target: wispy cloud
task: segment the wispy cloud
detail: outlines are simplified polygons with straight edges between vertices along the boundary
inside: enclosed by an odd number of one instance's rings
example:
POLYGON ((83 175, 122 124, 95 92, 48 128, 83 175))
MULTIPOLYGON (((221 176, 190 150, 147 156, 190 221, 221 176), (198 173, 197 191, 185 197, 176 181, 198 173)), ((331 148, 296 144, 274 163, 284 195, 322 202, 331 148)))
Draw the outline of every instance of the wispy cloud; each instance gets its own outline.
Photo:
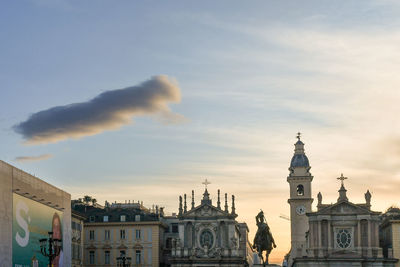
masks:
POLYGON ((76 103, 63 106, 58 106, 32 114, 26 121, 14 126, 14 130, 19 133, 26 139, 27 143, 35 144, 46 143, 52 143, 71 138, 78 138, 98 134, 104 131, 117 129, 124 125, 131 123, 133 116, 154 115, 159 116, 163 122, 174 123, 183 119, 182 115, 175 114, 170 111, 167 103, 180 102, 181 98, 180 89, 175 81, 165 76, 156 76, 138 85, 121 89, 107 91, 86 102, 76 103))
POLYGON ((20 156, 15 158, 15 161, 23 163, 24 162, 28 162, 39 161, 46 160, 53 157, 53 155, 51 154, 41 154, 43 155, 33 156, 20 156))

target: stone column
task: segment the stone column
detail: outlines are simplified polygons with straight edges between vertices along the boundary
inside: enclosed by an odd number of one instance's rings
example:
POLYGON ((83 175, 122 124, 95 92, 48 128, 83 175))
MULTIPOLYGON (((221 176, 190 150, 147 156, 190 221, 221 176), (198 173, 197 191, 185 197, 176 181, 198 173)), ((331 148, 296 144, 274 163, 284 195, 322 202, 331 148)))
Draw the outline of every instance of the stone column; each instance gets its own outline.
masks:
POLYGON ((357 237, 358 247, 356 248, 358 252, 361 256, 362 252, 361 243, 361 227, 360 220, 358 220, 357 225, 357 237))
POLYGON ((327 225, 328 231, 328 253, 330 253, 332 249, 332 244, 331 246, 332 242, 331 227, 331 222, 332 221, 328 220, 328 227, 327 225))
POLYGON ((372 250, 371 237, 373 233, 371 231, 371 221, 369 220, 367 220, 368 224, 368 228, 367 226, 368 232, 367 230, 368 234, 368 248, 367 252, 368 257, 372 257, 372 250))
POLYGON ((318 223, 318 247, 317 245, 318 251, 318 257, 323 257, 322 240, 322 233, 321 220, 319 220, 318 223))

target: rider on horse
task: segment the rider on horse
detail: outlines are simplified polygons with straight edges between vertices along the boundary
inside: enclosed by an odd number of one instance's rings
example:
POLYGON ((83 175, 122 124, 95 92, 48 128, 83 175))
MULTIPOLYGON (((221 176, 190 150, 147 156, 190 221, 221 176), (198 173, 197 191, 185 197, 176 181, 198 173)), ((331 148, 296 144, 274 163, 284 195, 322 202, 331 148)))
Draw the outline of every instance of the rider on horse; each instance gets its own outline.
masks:
POLYGON ((255 235, 253 247, 254 248, 258 251, 258 254, 263 261, 264 262, 262 255, 262 253, 265 249, 266 253, 266 259, 265 263, 268 263, 268 257, 273 248, 277 248, 273 237, 269 227, 265 219, 263 211, 261 210, 256 217, 256 221, 258 228, 256 235, 255 235))

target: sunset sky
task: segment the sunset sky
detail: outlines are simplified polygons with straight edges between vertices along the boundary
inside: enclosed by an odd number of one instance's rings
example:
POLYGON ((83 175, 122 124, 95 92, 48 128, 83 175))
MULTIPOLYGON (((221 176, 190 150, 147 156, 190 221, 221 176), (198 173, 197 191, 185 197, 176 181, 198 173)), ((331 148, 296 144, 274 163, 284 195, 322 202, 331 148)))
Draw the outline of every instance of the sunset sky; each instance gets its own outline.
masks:
POLYGON ((345 182, 350 202, 363 202, 367 188, 372 192, 372 209, 379 211, 400 203, 400 51, 400 2, 387 0, 329 1, 143 1, 22 0, 0 2, 0 117, 1 159, 70 193, 74 199, 89 194, 103 204, 105 200, 112 201, 139 200, 149 207, 154 204, 164 206, 167 213, 178 212, 178 197, 194 189, 198 204, 205 187, 200 183, 206 178, 211 181, 209 191, 215 202, 217 189, 235 195, 238 220, 248 222, 251 240, 255 233, 255 214, 263 209, 278 246, 271 255, 271 261, 279 263, 290 248, 290 222, 279 218, 280 214, 289 215, 287 174, 297 131, 301 132, 313 176, 313 198, 320 190, 324 203, 336 202, 340 182, 335 179, 342 173, 349 178, 345 182))

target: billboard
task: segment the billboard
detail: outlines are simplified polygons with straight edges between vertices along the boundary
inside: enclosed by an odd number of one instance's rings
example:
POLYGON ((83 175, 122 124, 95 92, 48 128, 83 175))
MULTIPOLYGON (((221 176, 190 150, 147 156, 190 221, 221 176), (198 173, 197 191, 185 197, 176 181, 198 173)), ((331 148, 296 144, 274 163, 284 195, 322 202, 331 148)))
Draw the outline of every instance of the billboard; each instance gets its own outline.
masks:
MULTIPOLYGON (((12 255, 13 267, 47 267, 49 262, 48 258, 42 255, 40 251, 40 245, 39 240, 43 238, 48 238, 48 231, 54 231, 54 238, 62 239, 62 225, 63 213, 60 211, 14 193, 13 194, 13 214, 12 237, 13 241, 12 248, 12 255)), ((60 254, 53 262, 53 266, 63 266, 62 261, 63 259, 62 248, 60 254)))

